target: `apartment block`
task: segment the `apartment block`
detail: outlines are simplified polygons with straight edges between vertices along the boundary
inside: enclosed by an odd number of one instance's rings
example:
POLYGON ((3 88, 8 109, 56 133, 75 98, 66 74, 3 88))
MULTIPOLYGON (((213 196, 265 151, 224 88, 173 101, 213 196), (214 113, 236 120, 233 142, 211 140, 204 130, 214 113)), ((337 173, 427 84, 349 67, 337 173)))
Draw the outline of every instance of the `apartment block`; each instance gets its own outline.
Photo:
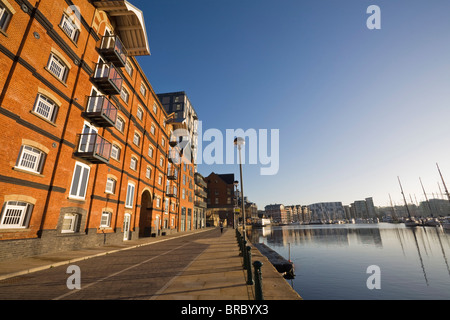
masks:
POLYGON ((0 122, 3 128, 1 135, 3 146, 0 158, 0 200, 2 207, 0 218, 0 260, 97 245, 114 244, 140 237, 163 235, 193 228, 193 192, 194 170, 177 160, 184 156, 170 145, 170 135, 175 127, 135 57, 150 54, 143 12, 127 1, 94 1, 80 0, 28 1, 0 0, 0 122), (187 182, 193 188, 180 194, 187 182))

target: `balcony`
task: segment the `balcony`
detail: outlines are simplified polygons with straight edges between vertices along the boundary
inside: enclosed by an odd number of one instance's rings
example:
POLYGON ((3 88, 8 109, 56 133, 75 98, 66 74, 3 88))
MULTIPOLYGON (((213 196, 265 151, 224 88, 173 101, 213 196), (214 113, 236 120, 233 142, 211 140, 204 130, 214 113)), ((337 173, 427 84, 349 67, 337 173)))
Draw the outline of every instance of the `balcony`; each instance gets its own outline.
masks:
POLYGON ((121 68, 125 67, 127 59, 127 52, 120 38, 116 35, 112 35, 108 36, 103 36, 100 47, 99 52, 104 58, 118 67, 121 68))
POLYGON ((90 119, 98 125, 96 126, 105 127, 111 127, 115 126, 118 110, 116 106, 108 99, 104 96, 92 96, 88 98, 86 110, 83 115, 90 119))
POLYGON ((122 88, 123 79, 118 71, 112 63, 97 63, 94 74, 92 80, 101 91, 106 95, 115 95, 119 94, 122 88))
POLYGON ((207 198, 207 193, 203 190, 199 188, 196 188, 195 190, 195 194, 200 197, 205 198, 207 198))
POLYGON ((87 134, 78 134, 78 146, 77 151, 73 154, 76 156, 84 159, 94 164, 109 163, 111 151, 112 144, 108 141, 96 133, 91 133, 87 134))
POLYGON ((196 207, 207 208, 207 206, 206 202, 198 200, 195 200, 194 204, 196 207))
POLYGON ((177 188, 172 186, 173 187, 170 186, 166 187, 166 196, 171 197, 176 197, 177 195, 177 188))
POLYGON ((169 162, 177 164, 181 163, 180 162, 180 155, 179 151, 176 150, 171 148, 169 151, 168 156, 168 158, 169 162))
POLYGON ((178 177, 178 171, 175 169, 170 169, 168 172, 167 178, 170 180, 176 180, 178 177))

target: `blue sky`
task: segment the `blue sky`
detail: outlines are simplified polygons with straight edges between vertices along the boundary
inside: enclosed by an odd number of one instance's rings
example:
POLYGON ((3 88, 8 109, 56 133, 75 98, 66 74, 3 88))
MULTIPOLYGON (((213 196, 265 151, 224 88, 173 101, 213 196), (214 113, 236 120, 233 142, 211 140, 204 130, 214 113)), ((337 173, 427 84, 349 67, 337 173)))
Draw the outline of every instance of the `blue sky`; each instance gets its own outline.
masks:
MULTIPOLYGON (((437 161, 450 187, 449 121, 450 117, 450 1, 376 0, 283 0, 279 1, 257 0, 189 0, 131 0, 144 14, 152 56, 137 58, 156 92, 186 91, 203 124, 203 129, 216 128, 225 133, 225 129, 280 129, 280 170, 275 176, 260 176, 260 165, 244 165, 244 194, 261 208, 270 203, 297 204, 305 205, 317 202, 341 201, 345 204, 372 196, 376 206, 388 205, 389 193, 397 204, 403 202, 396 176, 401 178, 406 194, 423 200, 419 177, 423 180, 427 193, 438 192, 439 176, 435 166, 437 161), (381 30, 370 30, 366 27, 367 7, 374 4, 381 8, 381 30)), ((238 164, 230 165, 199 165, 199 172, 207 176, 210 172, 239 174, 238 164)))

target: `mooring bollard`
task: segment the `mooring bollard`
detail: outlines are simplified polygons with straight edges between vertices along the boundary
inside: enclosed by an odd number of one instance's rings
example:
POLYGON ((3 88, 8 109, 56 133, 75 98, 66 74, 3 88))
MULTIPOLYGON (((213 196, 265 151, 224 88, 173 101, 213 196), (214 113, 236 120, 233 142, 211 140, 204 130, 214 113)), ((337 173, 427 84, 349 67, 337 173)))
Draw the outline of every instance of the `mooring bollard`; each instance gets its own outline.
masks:
POLYGON ((251 259, 252 261, 251 254, 251 247, 249 246, 247 246, 247 285, 252 285, 254 284, 253 280, 251 264, 251 259))
POLYGON ((262 286, 262 279, 261 268, 263 264, 263 263, 259 261, 255 261, 253 264, 254 268, 255 280, 255 300, 264 300, 262 286))

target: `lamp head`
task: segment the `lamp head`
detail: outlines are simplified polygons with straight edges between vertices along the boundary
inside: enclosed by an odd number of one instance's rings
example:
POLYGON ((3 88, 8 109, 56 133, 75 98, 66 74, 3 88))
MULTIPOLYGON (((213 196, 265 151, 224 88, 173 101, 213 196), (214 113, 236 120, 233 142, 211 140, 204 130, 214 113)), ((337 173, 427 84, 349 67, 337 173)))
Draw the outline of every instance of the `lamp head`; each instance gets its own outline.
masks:
POLYGON ((245 143, 245 139, 241 137, 236 137, 234 140, 234 144, 238 146, 244 145, 245 143))

